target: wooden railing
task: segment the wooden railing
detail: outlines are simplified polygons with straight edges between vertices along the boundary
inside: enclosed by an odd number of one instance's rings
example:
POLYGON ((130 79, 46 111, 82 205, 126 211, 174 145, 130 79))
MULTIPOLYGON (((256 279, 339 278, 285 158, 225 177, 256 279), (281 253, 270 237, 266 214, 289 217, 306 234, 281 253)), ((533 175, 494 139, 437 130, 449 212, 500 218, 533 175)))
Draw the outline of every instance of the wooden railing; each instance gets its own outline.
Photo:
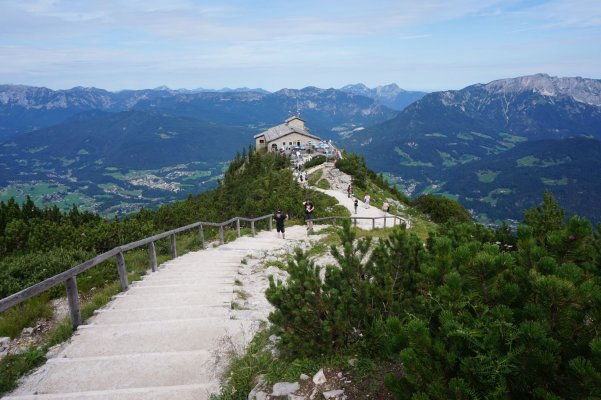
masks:
POLYGON ((357 224, 357 220, 372 220, 372 229, 376 229, 376 220, 383 219, 383 227, 386 228, 387 226, 387 220, 392 220, 392 226, 394 226, 398 223, 399 225, 405 223, 409 229, 411 225, 410 219, 405 219, 393 214, 389 214, 378 217, 370 217, 348 216, 332 216, 317 218, 313 219, 313 222, 328 221, 332 221, 333 225, 336 225, 338 220, 345 220, 350 219, 355 227, 357 224))
POLYGON ((256 218, 250 218, 236 217, 221 223, 203 222, 198 222, 178 228, 137 241, 120 246, 101 254, 70 269, 0 300, 0 312, 4 311, 45 291, 65 281, 71 319, 74 329, 82 323, 76 276, 114 257, 115 257, 122 290, 127 290, 129 286, 124 256, 124 252, 143 246, 148 246, 150 268, 154 272, 157 268, 157 262, 155 242, 162 239, 169 237, 172 256, 177 258, 176 239, 177 234, 193 229, 198 229, 202 249, 205 248, 205 239, 203 227, 219 227, 219 243, 224 245, 224 227, 236 223, 237 238, 241 236, 240 221, 250 222, 252 236, 256 235, 255 222, 267 219, 269 220, 269 230, 272 230, 272 214, 256 218))

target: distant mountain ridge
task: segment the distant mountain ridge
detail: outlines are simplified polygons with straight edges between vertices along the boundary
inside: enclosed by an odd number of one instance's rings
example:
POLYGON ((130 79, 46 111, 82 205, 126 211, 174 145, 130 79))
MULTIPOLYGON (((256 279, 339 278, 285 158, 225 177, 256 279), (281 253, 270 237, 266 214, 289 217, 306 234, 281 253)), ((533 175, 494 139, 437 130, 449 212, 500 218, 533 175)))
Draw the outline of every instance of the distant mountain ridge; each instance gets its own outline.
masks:
MULTIPOLYGON (((455 196, 466 194, 457 192, 457 187, 447 182, 448 176, 445 172, 450 168, 461 169, 475 162, 486 162, 487 158, 502 154, 525 142, 549 139, 560 140, 581 136, 601 140, 601 95, 601 81, 593 79, 550 77, 544 73, 530 76, 499 80, 484 84, 472 85, 460 90, 430 93, 401 111, 395 118, 353 133, 342 140, 342 146, 364 154, 369 166, 375 170, 388 173, 408 194, 415 195, 425 192, 437 192, 455 196)), ((507 218, 520 217, 509 213, 510 207, 505 208, 505 214, 492 210, 494 203, 488 203, 495 216, 507 218)), ((588 169, 601 169, 601 161, 588 158, 588 169)), ((541 170, 529 169, 529 173, 539 174, 541 170)), ((516 203, 512 209, 521 210, 520 205, 516 203)), ((596 212, 586 205, 586 212, 596 212)), ((516 193, 527 188, 515 188, 516 193)), ((571 206, 577 202, 570 200, 571 206)))
POLYGON ((395 84, 391 84, 370 88, 363 84, 359 83, 345 86, 339 89, 344 92, 351 93, 368 97, 377 100, 382 104, 396 110, 402 110, 412 103, 420 99, 427 94, 426 92, 414 91, 408 91, 400 88, 395 84))
POLYGON ((217 91, 203 92, 171 90, 165 88, 111 92, 101 89, 79 87, 67 90, 56 90, 18 85, 0 85, 0 143, 17 134, 51 126, 60 123, 69 117, 84 111, 96 110, 112 112, 126 111, 136 109, 158 111, 177 116, 185 116, 232 126, 255 126, 257 131, 264 127, 280 123, 290 115, 300 110, 301 115, 308 120, 315 133, 326 138, 332 138, 338 136, 333 129, 348 123, 350 128, 369 125, 395 116, 395 111, 370 98, 351 94, 333 89, 320 89, 312 87, 301 89, 283 89, 273 93, 257 91, 217 91))
POLYGON ((572 97, 575 101, 597 106, 601 106, 601 80, 597 79, 589 79, 578 77, 566 77, 562 78, 550 76, 546 74, 536 74, 534 75, 508 79, 496 80, 482 86, 489 92, 493 94, 500 93, 513 93, 527 90, 531 90, 539 93, 545 96, 567 96, 572 97))

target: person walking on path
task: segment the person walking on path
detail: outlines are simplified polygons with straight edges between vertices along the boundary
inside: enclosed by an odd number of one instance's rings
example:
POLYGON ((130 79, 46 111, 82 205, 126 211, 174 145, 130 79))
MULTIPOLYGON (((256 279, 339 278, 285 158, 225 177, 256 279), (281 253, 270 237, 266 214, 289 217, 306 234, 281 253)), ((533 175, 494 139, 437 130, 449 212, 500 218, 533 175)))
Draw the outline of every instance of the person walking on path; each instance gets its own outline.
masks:
POLYGON ((276 224, 276 229, 278 237, 279 238, 281 233, 281 238, 285 240, 285 232, 284 221, 288 219, 288 215, 283 213, 282 213, 281 209, 278 209, 274 215, 273 218, 275 220, 276 224))
POLYGON ((364 205, 366 209, 369 208, 370 196, 368 193, 365 193, 364 200, 364 205))
POLYGON ((352 190, 352 186, 350 183, 347 188, 347 192, 348 198, 351 198, 352 190))
POLYGON ((382 211, 383 210, 385 215, 386 215, 389 209, 389 203, 386 201, 385 200, 382 207, 382 211))
POLYGON ((386 219, 389 208, 389 204, 385 199, 383 203, 382 209, 384 212, 384 228, 386 225, 386 219))
POLYGON ((304 200, 303 204, 305 208, 305 218, 307 225, 307 230, 310 232, 314 231, 313 230, 313 221, 314 215, 313 217, 314 206, 312 202, 308 199, 304 200))
POLYGON ((359 201, 356 197, 354 200, 354 213, 357 214, 357 212, 359 201))

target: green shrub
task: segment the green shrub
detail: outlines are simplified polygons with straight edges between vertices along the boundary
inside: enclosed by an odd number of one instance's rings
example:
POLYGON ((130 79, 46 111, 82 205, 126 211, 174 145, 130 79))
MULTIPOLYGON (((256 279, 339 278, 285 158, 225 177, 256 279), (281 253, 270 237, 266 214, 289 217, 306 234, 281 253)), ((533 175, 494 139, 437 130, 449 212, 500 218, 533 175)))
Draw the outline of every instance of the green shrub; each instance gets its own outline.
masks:
POLYGON ((320 155, 314 157, 310 160, 304 163, 303 166, 306 169, 308 169, 315 166, 320 165, 326 162, 327 160, 326 156, 320 155))
POLYGON ((456 201, 444 197, 440 197, 429 194, 418 197, 410 204, 412 205, 425 214, 429 215, 432 221, 438 223, 444 223, 452 220, 458 222, 463 222, 470 221, 471 217, 468 211, 456 201))

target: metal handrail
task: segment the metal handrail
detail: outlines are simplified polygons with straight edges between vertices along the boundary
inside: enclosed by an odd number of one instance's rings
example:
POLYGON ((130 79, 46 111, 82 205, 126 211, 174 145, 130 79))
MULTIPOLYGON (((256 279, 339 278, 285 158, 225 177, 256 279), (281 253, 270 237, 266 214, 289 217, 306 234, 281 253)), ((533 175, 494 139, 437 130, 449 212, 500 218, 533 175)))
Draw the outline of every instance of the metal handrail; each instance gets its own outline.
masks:
POLYGON ((81 324, 81 316, 76 276, 116 256, 117 265, 121 286, 124 291, 128 289, 127 272, 123 252, 147 245, 150 259, 150 266, 153 272, 157 267, 155 242, 168 237, 171 239, 171 250, 173 257, 177 257, 176 246, 176 234, 193 229, 198 227, 202 248, 205 248, 203 226, 219 227, 219 243, 224 245, 224 226, 236 223, 237 238, 241 236, 240 229, 240 221, 251 222, 251 236, 256 235, 255 223, 262 220, 269 219, 269 230, 272 230, 273 214, 253 218, 235 217, 223 222, 219 223, 201 221, 181 227, 133 242, 116 247, 65 271, 0 300, 0 312, 4 311, 33 297, 63 282, 66 283, 70 312, 74 328, 81 324))

